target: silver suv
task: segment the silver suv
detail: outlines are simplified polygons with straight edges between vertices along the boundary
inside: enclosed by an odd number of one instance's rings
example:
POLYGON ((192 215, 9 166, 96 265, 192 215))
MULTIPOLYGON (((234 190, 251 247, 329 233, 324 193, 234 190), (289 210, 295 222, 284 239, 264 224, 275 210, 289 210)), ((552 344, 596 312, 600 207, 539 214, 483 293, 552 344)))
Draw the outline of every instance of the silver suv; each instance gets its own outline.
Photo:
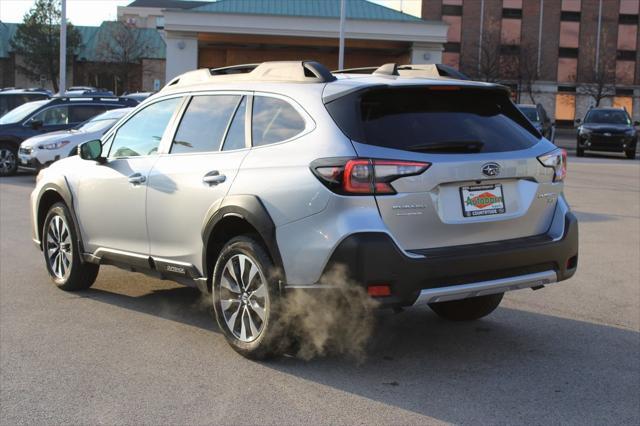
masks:
POLYGON ((34 241, 42 249, 47 269, 54 283, 64 290, 85 290, 95 281, 100 264, 111 264, 177 281, 211 293, 218 323, 235 350, 248 357, 259 358, 274 354, 282 328, 277 326, 281 302, 289 291, 332 291, 324 277, 338 265, 346 265, 348 280, 361 286, 385 308, 427 303, 438 315, 453 320, 479 319, 496 309, 505 291, 542 286, 569 278, 577 271, 578 225, 562 193, 566 171, 566 153, 541 136, 510 100, 507 89, 498 85, 441 78, 401 77, 394 66, 384 66, 372 74, 333 74, 316 62, 272 62, 263 64, 209 70, 203 69, 181 75, 118 122, 101 140, 81 144, 78 155, 58 162, 41 172, 31 198, 34 241))

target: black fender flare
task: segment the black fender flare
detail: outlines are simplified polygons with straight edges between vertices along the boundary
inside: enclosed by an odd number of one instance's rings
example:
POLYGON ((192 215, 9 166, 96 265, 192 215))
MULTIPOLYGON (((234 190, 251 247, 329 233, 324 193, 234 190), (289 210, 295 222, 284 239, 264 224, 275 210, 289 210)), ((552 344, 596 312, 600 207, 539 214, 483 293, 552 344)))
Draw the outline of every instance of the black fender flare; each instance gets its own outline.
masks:
POLYGON ((38 194, 37 201, 35 207, 36 211, 35 221, 36 219, 37 238, 40 243, 40 247, 42 250, 42 230, 39 221, 39 214, 41 202, 44 196, 49 192, 54 192, 61 197, 70 212, 72 221, 76 231, 78 246, 80 250, 80 257, 81 261, 85 261, 82 255, 84 252, 84 248, 78 220, 75 212, 73 195, 68 182, 65 176, 60 176, 53 181, 45 184, 40 190, 38 194))
POLYGON ((233 195, 225 198, 220 206, 205 223, 202 233, 203 247, 203 275, 208 279, 212 271, 208 271, 207 258, 208 242, 217 225, 226 217, 234 216, 244 220, 250 225, 255 228, 265 244, 268 252, 277 268, 280 268, 280 279, 284 281, 284 269, 281 255, 277 244, 276 235, 276 227, 272 219, 261 200, 256 195, 233 195))

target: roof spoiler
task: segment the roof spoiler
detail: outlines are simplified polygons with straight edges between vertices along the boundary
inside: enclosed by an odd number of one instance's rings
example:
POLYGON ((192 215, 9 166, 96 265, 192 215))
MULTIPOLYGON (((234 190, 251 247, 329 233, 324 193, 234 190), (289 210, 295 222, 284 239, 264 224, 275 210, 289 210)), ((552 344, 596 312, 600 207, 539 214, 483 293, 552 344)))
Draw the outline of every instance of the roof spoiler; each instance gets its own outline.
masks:
POLYGON ((323 65, 315 61, 273 61, 256 64, 246 64, 210 69, 201 69, 185 73, 175 78, 168 83, 165 88, 209 82, 226 81, 266 81, 312 83, 326 83, 336 80, 335 76, 323 65))

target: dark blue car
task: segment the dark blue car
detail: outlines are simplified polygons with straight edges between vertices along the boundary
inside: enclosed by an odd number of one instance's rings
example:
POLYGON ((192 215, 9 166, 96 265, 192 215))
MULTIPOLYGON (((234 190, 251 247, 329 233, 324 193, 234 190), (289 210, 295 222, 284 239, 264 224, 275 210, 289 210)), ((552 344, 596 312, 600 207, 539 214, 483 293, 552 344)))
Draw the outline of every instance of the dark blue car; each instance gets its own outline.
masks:
POLYGON ((4 114, 0 119, 0 176, 9 176, 16 173, 18 166, 18 157, 17 153, 21 142, 33 136, 54 131, 69 129, 99 114, 111 109, 135 106, 138 102, 132 99, 112 97, 57 97, 49 100, 34 101, 26 103, 4 114))

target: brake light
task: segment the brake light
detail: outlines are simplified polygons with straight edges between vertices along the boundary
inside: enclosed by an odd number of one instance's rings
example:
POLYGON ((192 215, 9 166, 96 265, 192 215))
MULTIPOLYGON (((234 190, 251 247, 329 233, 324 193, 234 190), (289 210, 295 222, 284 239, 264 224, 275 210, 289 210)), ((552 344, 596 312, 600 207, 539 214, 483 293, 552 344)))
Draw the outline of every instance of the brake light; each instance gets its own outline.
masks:
POLYGON ((565 149, 557 149, 538 157, 538 159, 543 166, 555 169, 554 170, 554 175, 553 182, 559 182, 564 180, 566 176, 567 172, 567 153, 565 149))
POLYGON ((343 159, 323 159, 314 161, 311 165, 311 170, 320 180, 326 186, 333 191, 345 195, 376 195, 395 194, 396 192, 391 185, 393 181, 399 178, 421 174, 430 167, 431 163, 397 160, 383 160, 358 158, 352 159, 343 159))

